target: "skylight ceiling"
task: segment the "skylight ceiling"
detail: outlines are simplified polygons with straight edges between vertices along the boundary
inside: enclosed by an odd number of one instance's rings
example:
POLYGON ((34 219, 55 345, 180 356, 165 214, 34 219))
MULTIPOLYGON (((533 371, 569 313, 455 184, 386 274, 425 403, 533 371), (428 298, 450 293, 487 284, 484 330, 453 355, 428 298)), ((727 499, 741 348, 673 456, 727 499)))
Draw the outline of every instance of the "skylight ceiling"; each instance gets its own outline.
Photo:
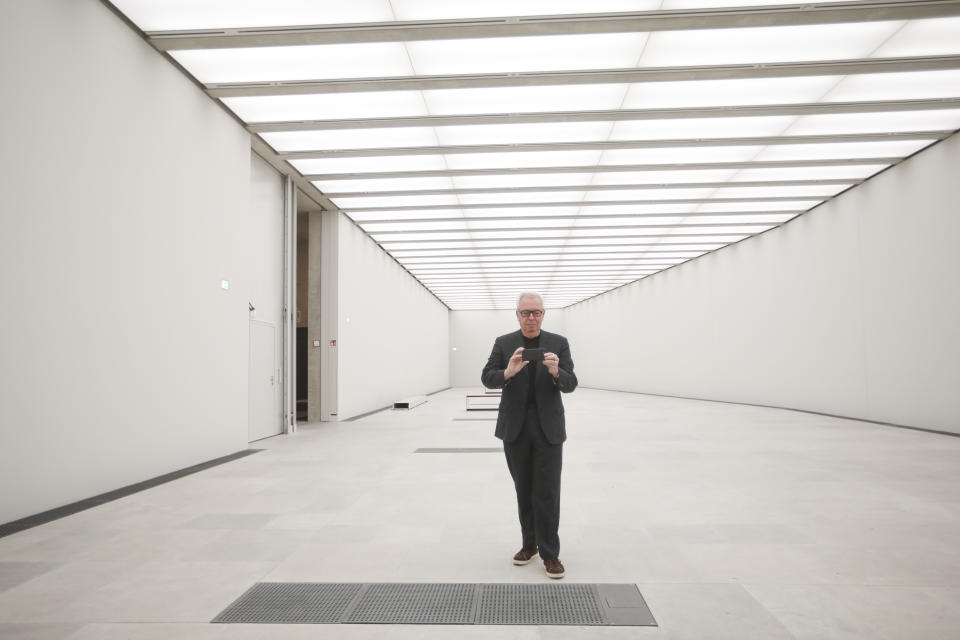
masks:
POLYGON ((454 309, 511 308, 520 289, 542 290, 548 307, 564 307, 781 225, 960 128, 960 0, 850 0, 816 4, 758 0, 743 5, 717 0, 488 0, 479 3, 429 0, 354 0, 346 4, 292 0, 115 0, 112 4, 248 126, 257 147, 323 206, 343 211, 445 304, 454 309))

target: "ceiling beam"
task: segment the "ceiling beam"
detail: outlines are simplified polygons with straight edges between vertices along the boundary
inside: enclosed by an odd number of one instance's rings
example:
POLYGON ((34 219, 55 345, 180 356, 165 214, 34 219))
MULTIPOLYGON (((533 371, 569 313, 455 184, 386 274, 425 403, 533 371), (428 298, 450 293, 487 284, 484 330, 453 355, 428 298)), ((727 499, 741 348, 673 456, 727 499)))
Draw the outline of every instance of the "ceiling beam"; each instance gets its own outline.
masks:
POLYGON ((650 268, 670 266, 682 262, 683 260, 660 261, 647 259, 643 261, 627 258, 606 262, 598 262, 598 259, 590 260, 537 261, 533 262, 528 260, 506 261, 490 265, 477 263, 466 263, 467 266, 433 265, 414 268, 411 272, 417 274, 433 273, 440 274, 472 273, 479 269, 487 270, 492 273, 498 270, 512 270, 528 268, 537 268, 541 269, 557 267, 568 268, 579 268, 614 267, 621 268, 625 266, 642 265, 650 268))
MULTIPOLYGON (((673 249, 669 250, 624 248, 618 249, 612 248, 608 245, 601 245, 609 250, 598 249, 597 251, 556 251, 549 253, 538 253, 522 254, 532 261, 542 256, 547 259, 569 257, 573 259, 584 259, 588 256, 600 259, 609 258, 609 254, 628 254, 635 255, 639 258, 648 254, 659 254, 694 253, 700 256, 710 250, 691 250, 673 249), (574 256, 585 256, 580 258, 574 256)), ((498 258, 523 259, 511 252, 497 253, 444 254, 436 254, 428 256, 403 256, 398 259, 405 260, 404 264, 409 265, 421 264, 410 260, 428 260, 432 258, 447 258, 466 259, 494 257, 498 258)), ((677 258, 688 259, 698 256, 683 256, 677 258)))
POLYGON ((312 150, 278 153, 283 160, 436 155, 460 155, 464 154, 599 150, 684 148, 805 144, 858 143, 875 142, 926 140, 941 140, 953 135, 953 130, 922 130, 894 133, 867 133, 819 135, 700 138, 569 142, 438 146, 378 148, 335 150, 312 150))
POLYGON ((353 219, 358 225, 375 224, 386 224, 398 222, 409 223, 483 222, 500 221, 529 221, 562 220, 580 220, 622 218, 677 218, 727 216, 735 215, 744 216, 786 215, 799 215, 807 210, 794 210, 790 211, 766 211, 663 213, 625 214, 581 214, 538 216, 518 216, 470 217, 427 218, 353 219))
MULTIPOLYGON (((620 233, 608 235, 561 237, 555 237, 541 238, 545 240, 582 239, 587 240, 610 239, 620 240, 631 238, 647 238, 656 239, 665 238, 700 237, 706 236, 720 238, 730 238, 731 243, 733 238, 739 238, 751 236, 754 232, 746 233, 701 233, 620 233)), ((388 238, 381 239, 382 233, 372 233, 368 234, 378 243, 383 244, 402 242, 408 244, 464 242, 476 243, 485 241, 492 242, 509 242, 512 238, 457 238, 453 239, 433 238, 413 240, 392 240, 388 238)), ((482 230, 486 233, 496 231, 522 232, 520 229, 504 229, 500 230, 482 230)), ((526 230, 543 231, 541 227, 529 228, 526 230)), ((554 229, 561 232, 573 230, 568 228, 554 229)), ((711 241, 700 244, 716 244, 711 241)), ((456 230, 449 233, 458 233, 456 230)), ((765 225, 772 227, 777 225, 765 225)))
POLYGON ((453 282, 481 282, 486 277, 496 280, 510 281, 518 279, 525 280, 535 278, 549 278, 571 282, 576 282, 575 278, 585 280, 608 280, 625 277, 629 274, 642 274, 654 272, 674 265, 647 267, 625 265, 604 270, 581 272, 563 270, 559 271, 547 268, 541 269, 524 268, 520 269, 513 269, 501 272, 478 271, 472 274, 443 274, 421 275, 417 278, 437 286, 448 285, 453 282))
MULTIPOLYGON (((533 202, 477 204, 437 205, 351 208, 347 207, 340 209, 349 215, 355 213, 390 211, 397 211, 458 210, 559 207, 588 207, 638 205, 703 204, 724 204, 758 202, 790 202, 807 200, 820 202, 833 197, 820 195, 806 196, 792 196, 749 197, 735 198, 688 198, 666 199, 640 199, 597 201, 585 201, 581 200, 549 203, 533 202)), ((380 220, 379 222, 391 222, 388 220, 380 220)))
POLYGON ((598 173, 644 171, 667 171, 727 169, 790 168, 837 166, 890 165, 899 162, 902 158, 894 156, 875 158, 850 158, 819 160, 762 161, 695 163, 683 163, 549 167, 425 170, 327 174, 303 174, 306 180, 346 180, 351 179, 423 177, 446 177, 488 175, 553 174, 558 173, 598 173))
POLYGON ((905 20, 960 15, 960 3, 956 0, 873 0, 860 2, 788 4, 770 7, 711 8, 633 12, 529 16, 370 23, 277 26, 272 27, 228 28, 147 32, 146 37, 157 50, 204 49, 354 43, 531 36, 588 34, 801 25, 889 20, 905 20))
POLYGON ((855 74, 949 70, 960 68, 960 56, 916 56, 912 57, 849 59, 845 60, 644 68, 608 69, 550 72, 533 72, 377 78, 367 79, 341 79, 205 84, 205 89, 210 96, 217 98, 295 95, 355 92, 372 92, 505 87, 544 86, 584 84, 625 84, 649 82, 688 81, 846 75, 855 74))
POLYGON ((300 121, 287 121, 252 123, 248 125, 248 130, 255 133, 347 129, 451 126, 499 124, 560 123, 588 121, 619 121, 708 118, 819 115, 953 109, 960 108, 960 97, 949 98, 792 104, 619 110, 606 110, 563 112, 545 112, 510 114, 486 114, 423 116, 300 121))
POLYGON ((861 184, 863 179, 811 179, 802 180, 739 181, 735 182, 691 182, 597 185, 593 184, 579 185, 561 185, 518 187, 404 190, 337 192, 325 192, 326 196, 331 199, 347 197, 392 197, 442 195, 471 195, 561 192, 575 191, 598 192, 626 190, 658 190, 768 187, 813 186, 833 185, 842 186, 861 184))
MULTIPOLYGON (((397 252, 408 251, 441 251, 485 249, 495 249, 516 254, 527 250, 558 249, 564 250, 569 249, 578 250, 594 248, 601 250, 613 252, 619 250, 646 251, 637 247, 698 247, 698 249, 672 249, 668 251, 697 251, 708 252, 727 245, 729 241, 708 241, 652 242, 648 244, 641 244, 623 245, 604 243, 570 243, 568 238, 551 238, 561 243, 555 244, 537 244, 533 243, 512 245, 508 247, 498 246, 484 246, 484 243, 503 243, 504 239, 454 240, 448 242, 470 243, 471 246, 462 248, 442 247, 438 249, 420 248, 395 248, 397 252), (701 249, 705 245, 710 245, 712 249, 701 249)), ((388 244, 396 246, 414 244, 421 241, 397 240, 384 240, 381 244, 388 244)), ((619 238, 622 236, 611 236, 608 238, 619 238)), ((738 234, 738 236, 747 236, 750 234, 738 234)), ((590 238, 576 238, 581 240, 590 238)), ((520 239, 525 241, 530 239, 520 239)))
MULTIPOLYGON (((621 274, 617 273, 601 274, 595 277, 567 277, 559 278, 552 274, 533 274, 529 276, 521 274, 511 277, 506 277, 491 279, 492 282, 506 284, 515 282, 542 281, 559 281, 565 284, 609 282, 622 280, 640 275, 645 275, 659 271, 656 269, 649 270, 639 270, 621 274)), ((443 279, 447 281, 435 281, 427 280, 426 286, 430 286, 429 283, 439 287, 445 286, 449 288, 454 287, 458 284, 483 286, 487 281, 483 276, 475 278, 465 278, 443 279)))
POLYGON ((619 264, 589 264, 585 265, 571 264, 510 265, 496 266, 472 266, 468 269, 439 270, 435 269, 414 271, 417 278, 436 279, 454 279, 479 277, 482 273, 494 277, 510 277, 520 274, 542 274, 561 273, 573 276, 583 275, 592 277, 612 273, 621 273, 625 271, 649 271, 676 266, 677 262, 644 264, 630 261, 624 261, 619 264))
MULTIPOLYGON (((710 228, 744 227, 768 229, 782 223, 756 222, 734 222, 698 223, 687 225, 638 222, 634 224, 591 224, 572 226, 545 227, 541 225, 535 225, 523 227, 500 227, 476 229, 428 229, 406 230, 366 230, 368 234, 379 240, 389 236, 448 234, 465 234, 470 235, 476 233, 502 233, 513 232, 522 233, 543 231, 560 233, 590 230, 619 230, 660 229, 671 230, 688 228, 710 228)), ((760 231, 752 231, 736 234, 739 235, 750 235, 760 231)), ((671 235, 671 233, 664 232, 656 235, 671 235)), ((708 235, 702 232, 692 235, 708 235)), ((472 240, 470 236, 465 240, 472 240)))

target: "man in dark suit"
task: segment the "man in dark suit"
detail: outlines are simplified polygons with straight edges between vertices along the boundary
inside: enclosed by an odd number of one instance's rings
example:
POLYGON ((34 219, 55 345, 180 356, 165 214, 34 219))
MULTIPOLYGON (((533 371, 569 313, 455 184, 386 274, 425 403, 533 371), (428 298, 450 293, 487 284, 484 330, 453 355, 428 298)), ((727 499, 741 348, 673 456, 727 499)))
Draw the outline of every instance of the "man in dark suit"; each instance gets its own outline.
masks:
POLYGON ((539 329, 544 316, 543 299, 538 293, 524 292, 519 298, 516 312, 520 330, 497 338, 482 374, 482 381, 486 388, 502 388, 495 435, 503 441, 507 464, 515 485, 522 536, 522 549, 512 558, 515 565, 526 565, 540 552, 548 577, 559 579, 565 575, 565 569, 559 559, 559 540, 558 536, 562 458, 562 443, 566 440, 564 409, 560 394, 572 392, 578 384, 567 338, 539 329), (541 349, 542 361, 524 357, 524 349, 541 349))

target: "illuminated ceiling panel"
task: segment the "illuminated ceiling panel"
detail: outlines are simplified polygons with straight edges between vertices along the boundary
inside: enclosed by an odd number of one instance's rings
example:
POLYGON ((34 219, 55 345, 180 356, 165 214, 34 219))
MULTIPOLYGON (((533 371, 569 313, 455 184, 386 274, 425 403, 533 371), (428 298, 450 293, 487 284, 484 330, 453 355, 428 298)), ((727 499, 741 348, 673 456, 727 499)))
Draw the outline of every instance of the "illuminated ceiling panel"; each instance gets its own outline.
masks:
POLYGON ((437 0, 358 0, 342 4, 299 0, 115 0, 116 7, 250 129, 256 151, 286 172, 323 208, 343 211, 447 306, 465 309, 511 307, 520 288, 541 288, 548 306, 567 306, 772 229, 851 188, 960 127, 960 2, 864 0, 792 5, 779 0, 757 0, 739 5, 729 0, 571 0, 444 2, 437 0))

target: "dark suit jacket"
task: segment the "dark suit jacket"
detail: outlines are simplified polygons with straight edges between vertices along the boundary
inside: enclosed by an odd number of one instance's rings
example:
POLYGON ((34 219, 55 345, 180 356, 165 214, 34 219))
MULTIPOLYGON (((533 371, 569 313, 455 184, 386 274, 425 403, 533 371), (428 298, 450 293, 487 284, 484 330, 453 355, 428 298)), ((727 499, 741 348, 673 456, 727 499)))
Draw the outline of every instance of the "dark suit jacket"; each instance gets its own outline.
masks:
POLYGON ((544 351, 557 354, 559 361, 559 377, 555 380, 542 363, 528 363, 521 372, 504 382, 504 372, 512 355, 516 349, 523 346, 523 336, 521 330, 497 337, 481 378, 484 385, 492 389, 501 388, 502 392, 495 434, 500 439, 511 442, 519 436, 522 430, 525 417, 529 383, 528 367, 535 366, 542 367, 537 371, 535 392, 539 419, 546 439, 553 444, 560 444, 566 440, 564 409, 560 394, 572 392, 578 385, 567 339, 560 335, 541 330, 539 345, 544 351))

